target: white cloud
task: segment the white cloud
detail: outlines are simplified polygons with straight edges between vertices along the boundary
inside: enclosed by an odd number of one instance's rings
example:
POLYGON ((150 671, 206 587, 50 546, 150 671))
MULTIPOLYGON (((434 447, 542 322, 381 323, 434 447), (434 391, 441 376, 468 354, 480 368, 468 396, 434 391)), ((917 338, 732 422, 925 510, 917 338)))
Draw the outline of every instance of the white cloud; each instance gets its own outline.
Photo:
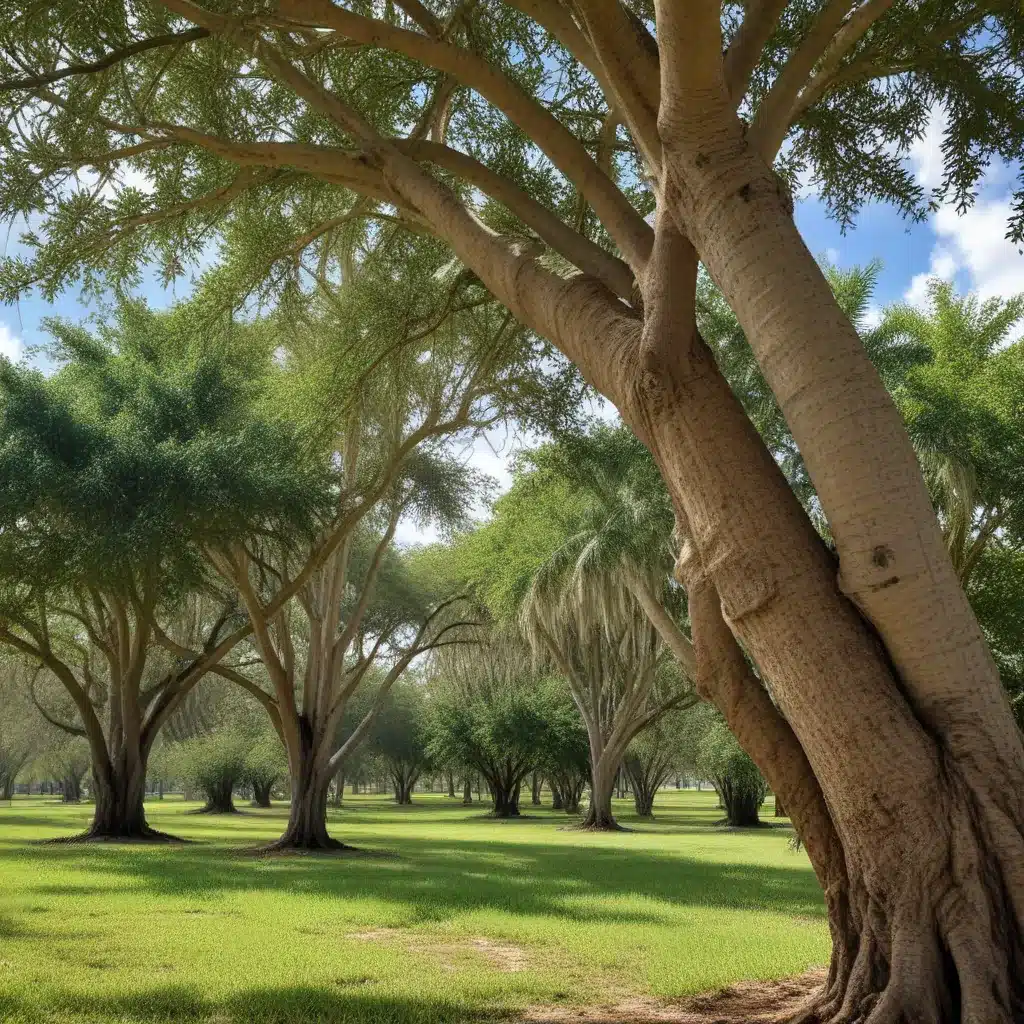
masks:
POLYGON ((941 146, 943 136, 947 123, 947 116, 941 106, 936 106, 932 111, 927 128, 923 136, 912 144, 909 151, 909 158, 915 172, 915 176, 919 184, 926 189, 932 189, 940 185, 943 177, 944 163, 941 146))
MULTIPOLYGON (((959 284, 977 293, 980 298, 1007 297, 1024 291, 1024 255, 1005 237, 1011 210, 1009 189, 1013 178, 1010 167, 995 162, 987 171, 982 196, 967 210, 960 215, 952 205, 942 205, 930 223, 937 238, 931 254, 929 272, 914 277, 905 295, 908 302, 920 304, 927 298, 927 280, 934 276, 947 280, 958 279, 959 284)), ((933 189, 941 185, 943 174, 942 138, 948 120, 943 109, 937 106, 933 109, 925 134, 910 148, 909 157, 917 181, 926 189, 933 189)))
POLYGON ((861 321, 866 328, 870 330, 878 327, 883 318, 883 310, 881 306, 872 303, 865 310, 861 321))
POLYGON ((980 200, 960 216, 951 207, 944 207, 935 215, 934 228, 942 247, 950 253, 958 268, 967 271, 971 286, 983 300, 995 296, 1007 297, 1024 291, 1024 256, 1019 251, 1019 247, 1005 238, 1011 211, 1009 195, 996 200, 980 200))
POLYGON ((15 335, 7 324, 0 322, 0 354, 13 362, 15 362, 22 358, 24 351, 22 340, 15 335))

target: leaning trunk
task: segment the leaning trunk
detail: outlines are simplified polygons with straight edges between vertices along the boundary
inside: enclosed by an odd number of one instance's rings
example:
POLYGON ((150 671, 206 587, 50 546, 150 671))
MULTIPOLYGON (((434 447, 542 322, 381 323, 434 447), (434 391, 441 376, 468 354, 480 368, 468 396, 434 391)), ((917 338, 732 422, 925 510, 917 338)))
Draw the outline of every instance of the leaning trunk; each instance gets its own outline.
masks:
MULTIPOLYGON (((692 284, 697 266, 691 250, 661 218, 647 291, 645 344, 624 416, 651 448, 687 529, 688 584, 704 576, 715 589, 727 624, 760 669, 779 708, 797 737, 824 797, 849 876, 830 902, 834 954, 833 971, 817 1013, 851 1020, 874 1006, 872 1020, 1004 1020, 1024 1014, 1024 776, 1019 738, 1004 743, 1005 697, 993 690, 984 672, 976 689, 958 674, 958 697, 935 702, 903 685, 877 635, 837 586, 835 564, 693 327, 692 284), (956 704, 964 715, 975 709, 979 720, 954 737, 942 725, 956 704)), ((974 664, 971 630, 938 637, 945 602, 937 590, 929 644, 947 650, 951 674, 974 664)), ((884 540, 871 542, 879 565, 896 574, 877 580, 882 587, 896 586, 901 575, 884 540)), ((864 530, 878 538, 885 530, 890 500, 864 521, 864 530)), ((855 410, 857 397, 837 393, 837 416, 855 410)), ((758 265, 752 252, 743 273, 758 265)), ((709 196, 708 209, 724 205, 709 196)), ((821 415, 832 405, 818 401, 821 415)))

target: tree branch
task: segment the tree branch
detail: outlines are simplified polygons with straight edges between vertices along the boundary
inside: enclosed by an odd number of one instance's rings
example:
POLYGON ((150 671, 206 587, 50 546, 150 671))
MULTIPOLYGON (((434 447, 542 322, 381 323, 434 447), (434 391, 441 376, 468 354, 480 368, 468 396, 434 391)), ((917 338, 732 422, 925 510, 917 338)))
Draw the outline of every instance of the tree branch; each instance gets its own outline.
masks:
POLYGON ((734 106, 739 107, 748 89, 751 77, 760 60, 764 47, 772 36, 779 19, 789 0, 752 0, 748 4, 745 16, 725 55, 724 66, 725 82, 734 106))
POLYGON ((628 302, 633 298, 634 276, 628 265, 571 228, 519 186, 475 159, 454 149, 424 140, 395 140, 394 146, 414 159, 428 161, 460 177, 504 205, 534 231, 549 246, 580 269, 601 281, 615 294, 628 302))
POLYGON ((748 139, 769 165, 773 162, 791 125, 796 111, 803 109, 813 101, 813 92, 803 108, 799 107, 801 91, 812 82, 812 73, 820 61, 824 61, 822 69, 827 80, 843 56, 863 35, 871 25, 891 6, 892 0, 867 0, 847 18, 853 0, 828 0, 802 41, 789 58, 772 87, 759 106, 748 132, 748 139))
POLYGON ((892 6, 892 0, 866 0, 850 17, 836 36, 822 58, 819 69, 813 74, 794 102, 788 116, 787 130, 801 114, 815 104, 835 82, 840 63, 849 51, 861 40, 872 24, 892 6))
POLYGON ((198 27, 179 33, 173 33, 141 40, 121 49, 110 52, 96 61, 73 64, 51 72, 25 78, 0 82, 0 92, 22 89, 36 89, 72 76, 91 74, 103 71, 123 61, 139 54, 153 49, 190 42, 210 36, 210 32, 204 28, 198 27))
POLYGON ((565 176, 575 183, 585 195, 635 271, 641 272, 646 262, 653 240, 651 229, 571 132, 537 101, 484 59, 460 47, 347 11, 326 0, 282 0, 281 13, 295 23, 329 28, 366 45, 389 49, 454 76, 464 85, 478 92, 532 138, 565 176))

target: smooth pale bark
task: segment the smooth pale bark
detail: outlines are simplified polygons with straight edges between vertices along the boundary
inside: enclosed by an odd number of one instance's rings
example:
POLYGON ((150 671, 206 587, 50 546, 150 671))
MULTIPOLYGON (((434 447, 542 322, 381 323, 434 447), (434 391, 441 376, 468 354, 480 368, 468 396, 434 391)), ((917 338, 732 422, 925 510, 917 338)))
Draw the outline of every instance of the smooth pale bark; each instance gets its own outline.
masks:
MULTIPOLYGON (((691 289, 681 286, 696 273, 693 249, 662 216, 646 295, 645 348, 625 417, 652 448, 688 528, 688 558, 718 593, 725 621, 760 666, 819 783, 858 893, 864 893, 857 956, 841 986, 852 1007, 867 1004, 884 989, 886 1013, 923 1005, 914 992, 934 993, 939 1002, 953 998, 943 975, 944 948, 955 964, 962 999, 985 1012, 1003 1013, 1011 1006, 1020 971, 1010 974, 993 935, 1019 935, 1014 906, 1021 853, 1019 825, 1008 819, 978 820, 979 804, 948 771, 948 763, 901 693, 877 636, 835 585, 835 565, 723 378, 694 326, 691 289), (993 871, 1006 887, 990 885, 993 871)), ((1020 957, 1018 940, 1012 940, 1010 957, 1020 957)))

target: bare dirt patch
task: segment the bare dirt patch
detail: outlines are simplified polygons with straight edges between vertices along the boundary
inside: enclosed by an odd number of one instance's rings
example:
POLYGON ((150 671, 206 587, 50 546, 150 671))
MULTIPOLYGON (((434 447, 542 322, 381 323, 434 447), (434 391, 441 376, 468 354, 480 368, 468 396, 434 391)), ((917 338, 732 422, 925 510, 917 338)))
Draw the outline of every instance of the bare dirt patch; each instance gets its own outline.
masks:
POLYGON ((443 959, 443 969, 457 970, 459 961, 465 961, 467 953, 483 955, 491 967, 502 972, 520 972, 528 969, 529 963, 525 949, 512 944, 499 942, 483 937, 459 941, 432 941, 429 937, 398 928, 382 928, 356 932, 346 933, 345 938, 358 941, 400 942, 409 952, 432 955, 443 959))
POLYGON ((537 1006, 526 1011, 520 1020, 534 1024, 561 1024, 566 1021, 575 1024, 773 1024, 792 1016, 805 1000, 821 987, 826 977, 825 969, 815 969, 797 977, 768 982, 741 982, 718 991, 677 1001, 666 1001, 644 998, 629 999, 613 1005, 594 1007, 537 1006))

